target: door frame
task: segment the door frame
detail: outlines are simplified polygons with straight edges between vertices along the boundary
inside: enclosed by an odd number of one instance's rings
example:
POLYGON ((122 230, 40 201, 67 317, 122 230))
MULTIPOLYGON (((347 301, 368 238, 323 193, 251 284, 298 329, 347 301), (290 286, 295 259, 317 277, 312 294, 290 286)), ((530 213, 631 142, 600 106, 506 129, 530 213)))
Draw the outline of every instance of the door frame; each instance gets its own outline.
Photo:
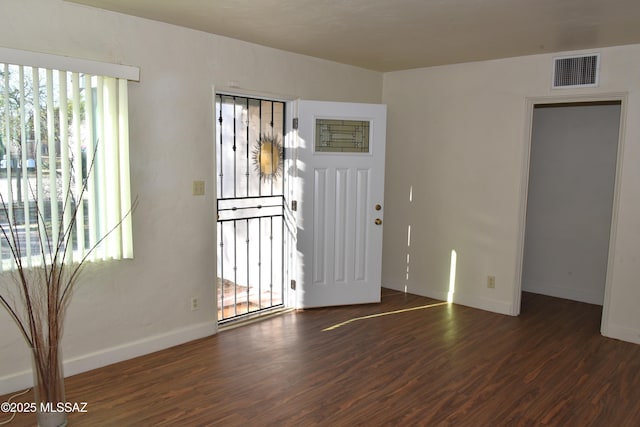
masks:
POLYGON ((520 199, 518 227, 518 233, 514 287, 512 303, 512 315, 516 316, 520 314, 521 307, 522 279, 524 256, 524 246, 530 165, 531 145, 533 125, 533 114, 536 104, 553 104, 603 102, 620 102, 620 123, 617 147, 617 154, 612 212, 610 228, 609 245, 601 327, 601 333, 608 336, 609 314, 609 308, 611 296, 611 286, 613 278, 613 262, 615 258, 615 244, 616 240, 619 206, 619 196, 625 139, 626 112, 628 95, 625 91, 592 95, 574 95, 539 97, 529 97, 525 99, 525 122, 520 199))

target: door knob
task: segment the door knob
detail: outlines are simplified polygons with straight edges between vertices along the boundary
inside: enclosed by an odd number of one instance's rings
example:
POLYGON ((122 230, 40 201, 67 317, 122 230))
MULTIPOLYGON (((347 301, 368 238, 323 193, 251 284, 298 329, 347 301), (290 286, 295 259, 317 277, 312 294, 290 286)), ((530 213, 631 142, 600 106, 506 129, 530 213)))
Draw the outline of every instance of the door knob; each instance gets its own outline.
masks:
POLYGON ((376 218, 375 220, 375 224, 377 225, 381 225, 382 224, 382 220, 380 218, 376 218))

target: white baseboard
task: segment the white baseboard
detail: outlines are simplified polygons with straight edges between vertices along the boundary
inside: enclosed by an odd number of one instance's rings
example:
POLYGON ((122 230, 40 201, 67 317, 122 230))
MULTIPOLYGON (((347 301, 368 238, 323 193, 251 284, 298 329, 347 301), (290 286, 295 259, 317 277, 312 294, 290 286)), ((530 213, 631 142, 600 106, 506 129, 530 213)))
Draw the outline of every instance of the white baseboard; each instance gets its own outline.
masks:
MULTIPOLYGON (((141 356, 198 339, 213 335, 217 332, 217 322, 213 321, 198 324, 117 346, 65 360, 64 365, 64 372, 66 377, 106 366, 115 363, 141 356)), ((32 387, 33 381, 32 370, 28 370, 5 376, 0 378, 0 395, 6 394, 32 387)))
POLYGON ((454 303, 499 314, 509 315, 512 316, 512 303, 484 297, 461 294, 455 293, 453 299, 454 303))
POLYGON ((617 325, 613 324, 607 324, 605 329, 604 327, 602 331, 603 336, 637 344, 640 344, 640 330, 634 328, 630 328, 617 325))
MULTIPOLYGON (((454 295, 454 303, 506 315, 512 315, 512 303, 493 299, 456 293, 454 295)), ((640 329, 626 327, 608 323, 602 326, 601 332, 603 336, 631 343, 640 344, 640 329)), ((414 289, 408 289, 410 293, 423 296, 430 298, 446 301, 448 296, 445 292, 441 292, 430 289, 418 291, 414 289)), ((383 284, 386 288, 404 291, 403 286, 396 286, 388 284, 383 284)))
MULTIPOLYGON (((496 313, 501 314, 512 315, 512 301, 507 302, 483 297, 481 297, 458 293, 454 293, 453 298, 453 303, 496 313)), ((408 289, 408 292, 418 295, 443 301, 448 301, 448 293, 431 289, 422 290, 408 289)), ((396 290, 404 291, 404 288, 386 284, 385 283, 384 287, 396 290)))
POLYGON ((448 294, 445 292, 441 292, 436 290, 428 289, 421 295, 426 296, 426 297, 443 301, 448 301, 448 294))

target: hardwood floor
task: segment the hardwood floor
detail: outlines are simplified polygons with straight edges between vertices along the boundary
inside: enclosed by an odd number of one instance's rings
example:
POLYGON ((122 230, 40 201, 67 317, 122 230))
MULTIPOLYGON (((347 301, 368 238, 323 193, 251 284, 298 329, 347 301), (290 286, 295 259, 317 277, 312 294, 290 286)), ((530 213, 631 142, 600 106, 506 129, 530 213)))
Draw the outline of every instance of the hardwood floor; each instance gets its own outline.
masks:
MULTIPOLYGON (((396 426, 640 426, 640 346, 605 338, 599 334, 601 307, 531 294, 523 294, 521 317, 509 317, 384 289, 382 304, 319 309, 285 314, 170 349, 67 378, 67 401, 88 402, 87 413, 70 414, 69 426, 396 426), (358 320, 349 319, 409 308, 416 309, 358 320), (334 329, 323 330, 347 321, 334 329)), ((34 414, 18 414, 10 426, 34 426, 34 414)), ((16 400, 28 402, 33 398, 28 394, 16 400)))

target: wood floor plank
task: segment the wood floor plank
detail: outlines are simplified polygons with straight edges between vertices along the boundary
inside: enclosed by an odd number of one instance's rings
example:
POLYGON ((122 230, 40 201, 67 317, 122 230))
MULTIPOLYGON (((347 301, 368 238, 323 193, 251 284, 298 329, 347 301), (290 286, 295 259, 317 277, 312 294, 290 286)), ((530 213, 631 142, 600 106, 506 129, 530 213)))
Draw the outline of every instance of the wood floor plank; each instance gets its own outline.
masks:
MULTIPOLYGON (((72 402, 88 402, 87 413, 69 415, 69 426, 387 426, 640 426, 640 346, 602 337, 599 332, 602 307, 526 293, 522 297, 522 314, 518 317, 505 316, 384 289, 382 304, 316 309, 290 313, 219 333, 214 336, 75 376, 66 379, 67 399, 72 402)), ((18 414, 10 426, 34 426, 34 414, 18 414)), ((31 402, 30 393, 16 400, 31 402)))

